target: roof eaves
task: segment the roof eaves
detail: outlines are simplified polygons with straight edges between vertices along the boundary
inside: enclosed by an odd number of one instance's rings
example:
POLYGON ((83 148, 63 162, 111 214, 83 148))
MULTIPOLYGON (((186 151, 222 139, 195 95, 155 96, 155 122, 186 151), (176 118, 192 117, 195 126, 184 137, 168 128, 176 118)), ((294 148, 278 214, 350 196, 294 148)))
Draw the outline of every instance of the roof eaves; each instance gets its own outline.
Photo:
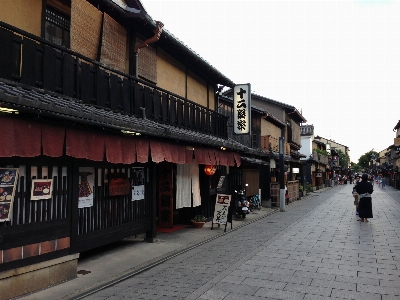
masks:
POLYGON ((52 118, 62 120, 73 121, 87 125, 98 126, 118 130, 126 130, 139 132, 145 135, 154 136, 200 144, 219 147, 224 147, 228 149, 246 153, 259 153, 237 142, 233 142, 227 138, 218 137, 199 132, 158 123, 148 119, 143 119, 87 104, 79 100, 62 96, 49 92, 34 88, 30 88, 23 85, 0 79, 0 101, 9 106, 30 114, 38 114, 52 118))
POLYGON ((339 143, 333 140, 327 139, 323 137, 317 135, 316 137, 315 135, 315 139, 323 139, 327 141, 328 142, 332 142, 339 145, 344 147, 348 149, 348 151, 350 151, 349 147, 339 143))
POLYGON ((294 109, 295 109, 295 107, 288 104, 271 99, 257 94, 252 93, 252 96, 254 96, 260 99, 261 100, 275 104, 285 108, 294 109))
MULTIPOLYGON (((303 124, 304 123, 308 121, 302 116, 302 115, 294 106, 281 102, 262 96, 254 93, 251 93, 252 97, 255 97, 259 99, 260 100, 267 102, 283 107, 283 108, 292 110, 291 114, 292 113, 296 113, 296 114, 303 124)), ((232 89, 229 89, 225 91, 222 93, 227 96, 232 95, 232 89)))
POLYGON ((235 83, 224 75, 207 61, 204 59, 197 53, 192 49, 185 44, 174 35, 167 30, 165 29, 164 28, 163 32, 166 36, 172 40, 176 45, 180 47, 195 59, 202 62, 205 66, 219 78, 222 80, 218 83, 220 83, 227 86, 232 87, 236 84, 235 83))
POLYGON ((267 111, 265 118, 265 119, 269 119, 270 120, 274 123, 275 123, 281 127, 285 127, 287 125, 281 121, 273 115, 268 112, 267 111))
POLYGON ((143 7, 142 5, 142 9, 138 9, 131 7, 128 5, 119 0, 103 0, 110 3, 111 2, 115 5, 122 9, 123 10, 129 13, 133 13, 138 14, 142 11, 143 7))
POLYGON ((393 131, 395 131, 400 128, 400 120, 399 120, 395 127, 394 126, 393 131))
POLYGON ((322 142, 315 139, 311 142, 313 142, 317 144, 324 145, 326 144, 322 142))
MULTIPOLYGON (((214 73, 215 77, 219 78, 221 80, 218 83, 231 87, 235 85, 233 81, 225 76, 218 70, 208 62, 200 56, 200 55, 190 48, 175 36, 171 33, 164 27, 162 34, 166 38, 171 39, 172 43, 180 47, 183 51, 188 53, 194 59, 198 61, 205 66, 205 68, 209 70, 209 72, 214 73)), ((138 10, 127 5, 118 0, 104 0, 120 8, 123 14, 127 17, 142 19, 149 23, 153 28, 157 27, 156 21, 152 18, 144 8, 140 1, 139 2, 138 6, 140 6, 144 9, 138 10)))
MULTIPOLYGON (((252 111, 259 112, 257 113, 264 114, 268 112, 264 109, 253 105, 251 105, 252 111)), ((229 97, 223 96, 219 96, 219 98, 220 102, 221 100, 225 102, 233 105, 233 99, 229 97)))

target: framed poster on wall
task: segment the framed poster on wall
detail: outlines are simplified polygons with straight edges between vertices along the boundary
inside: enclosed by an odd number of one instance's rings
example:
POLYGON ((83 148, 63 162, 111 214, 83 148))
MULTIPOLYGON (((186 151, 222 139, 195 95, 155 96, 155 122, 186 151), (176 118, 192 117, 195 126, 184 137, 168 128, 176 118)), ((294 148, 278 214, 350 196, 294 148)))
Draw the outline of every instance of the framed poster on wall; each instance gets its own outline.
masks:
POLYGON ((145 195, 144 176, 144 168, 140 167, 141 168, 132 168, 132 201, 141 200, 143 200, 145 195))
POLYGON ((78 204, 78 208, 91 207, 93 206, 93 200, 94 178, 94 168, 92 167, 80 167, 79 170, 79 191, 78 204))
POLYGON ((52 196, 53 184, 53 180, 51 179, 33 179, 32 181, 31 194, 31 200, 35 200, 50 199, 52 196))

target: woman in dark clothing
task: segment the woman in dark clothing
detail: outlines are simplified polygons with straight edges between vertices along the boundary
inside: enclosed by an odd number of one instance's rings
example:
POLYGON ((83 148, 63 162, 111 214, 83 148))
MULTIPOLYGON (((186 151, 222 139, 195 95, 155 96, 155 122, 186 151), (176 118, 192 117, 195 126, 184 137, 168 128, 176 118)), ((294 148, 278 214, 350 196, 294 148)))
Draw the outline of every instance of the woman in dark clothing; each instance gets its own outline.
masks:
POLYGON ((368 176, 367 174, 363 174, 361 179, 362 179, 356 186, 355 188, 357 193, 358 193, 360 198, 359 203, 359 215, 360 219, 358 221, 364 222, 368 222, 368 218, 373 218, 372 207, 372 202, 371 195, 373 192, 373 188, 372 184, 368 181, 368 176))

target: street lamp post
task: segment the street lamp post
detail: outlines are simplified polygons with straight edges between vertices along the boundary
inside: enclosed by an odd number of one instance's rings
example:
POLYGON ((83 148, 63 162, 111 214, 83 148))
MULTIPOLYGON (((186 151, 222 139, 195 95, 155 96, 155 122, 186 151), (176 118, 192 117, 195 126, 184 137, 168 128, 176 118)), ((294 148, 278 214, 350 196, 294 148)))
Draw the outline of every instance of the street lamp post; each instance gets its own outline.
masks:
POLYGON ((280 188, 280 211, 283 212, 285 211, 285 193, 284 174, 284 137, 279 137, 279 162, 280 170, 279 174, 280 188))

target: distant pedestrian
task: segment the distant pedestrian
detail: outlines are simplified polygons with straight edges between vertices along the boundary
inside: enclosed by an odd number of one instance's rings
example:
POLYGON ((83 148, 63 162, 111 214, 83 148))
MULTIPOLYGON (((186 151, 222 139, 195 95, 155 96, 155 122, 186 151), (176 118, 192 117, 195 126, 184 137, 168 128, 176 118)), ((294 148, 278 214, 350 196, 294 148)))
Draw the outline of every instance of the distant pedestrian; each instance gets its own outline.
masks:
POLYGON ((384 188, 386 184, 385 178, 383 177, 382 176, 381 183, 382 188, 384 188))
POLYGON ((356 190, 356 186, 360 181, 360 176, 358 175, 356 175, 353 190, 354 203, 356 210, 356 215, 359 215, 359 195, 356 190))
POLYGON ((355 187, 356 192, 359 194, 359 215, 360 219, 357 221, 365 222, 369 222, 367 218, 373 218, 372 205, 372 200, 371 195, 373 192, 373 188, 372 184, 368 180, 368 174, 363 174, 361 178, 361 182, 358 183, 355 187))

